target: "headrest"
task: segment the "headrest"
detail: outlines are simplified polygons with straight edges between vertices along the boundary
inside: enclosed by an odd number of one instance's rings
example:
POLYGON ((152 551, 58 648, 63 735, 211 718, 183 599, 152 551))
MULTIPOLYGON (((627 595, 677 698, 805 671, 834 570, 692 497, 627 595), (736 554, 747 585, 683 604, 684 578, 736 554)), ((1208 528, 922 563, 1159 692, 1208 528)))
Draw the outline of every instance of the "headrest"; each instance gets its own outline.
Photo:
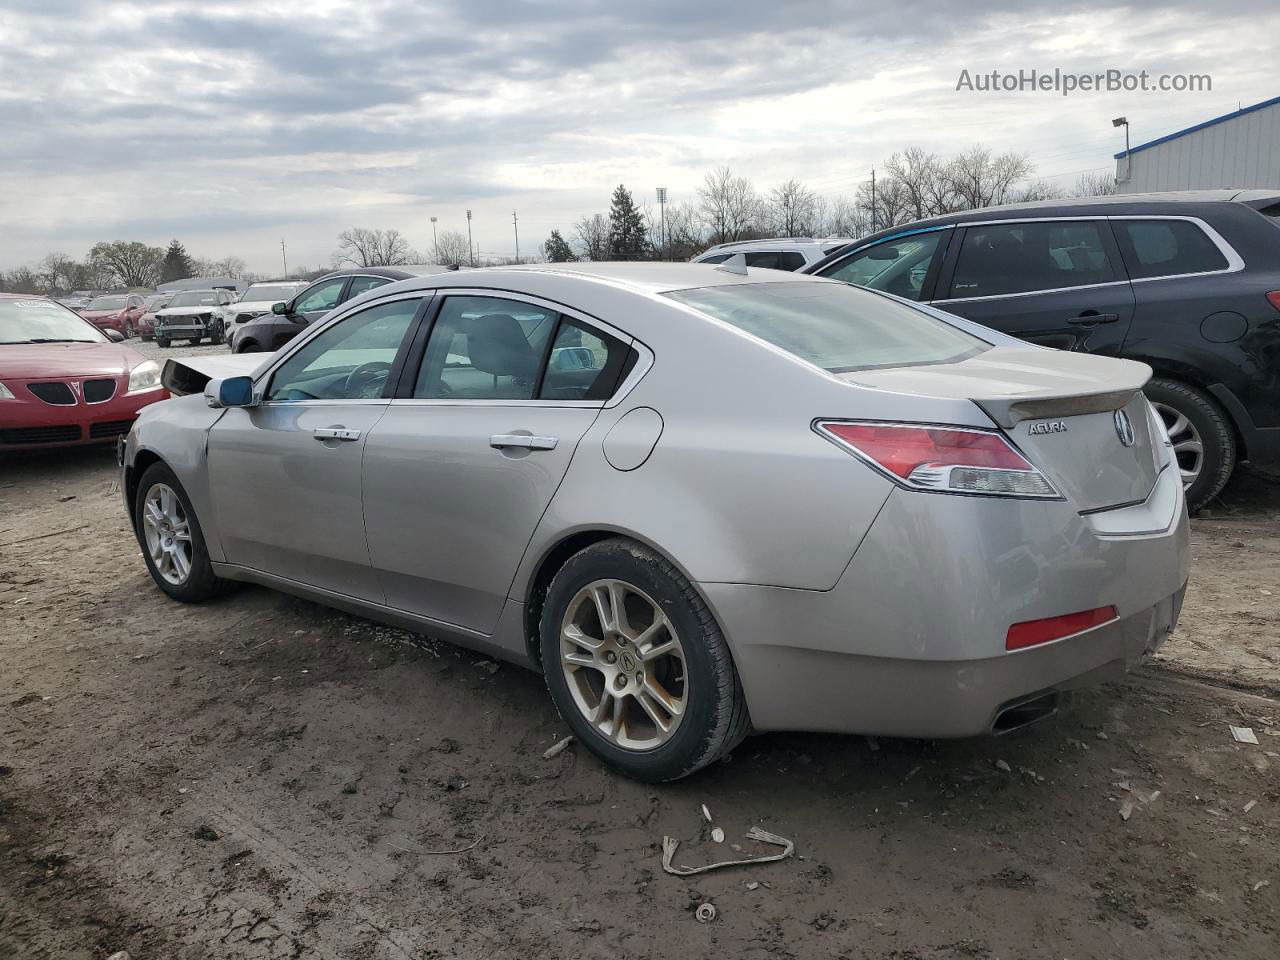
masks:
POLYGON ((490 314, 478 317, 471 322, 468 334, 468 349, 472 365, 478 370, 497 376, 509 376, 532 382, 537 372, 538 360, 518 321, 512 316, 505 314, 490 314))

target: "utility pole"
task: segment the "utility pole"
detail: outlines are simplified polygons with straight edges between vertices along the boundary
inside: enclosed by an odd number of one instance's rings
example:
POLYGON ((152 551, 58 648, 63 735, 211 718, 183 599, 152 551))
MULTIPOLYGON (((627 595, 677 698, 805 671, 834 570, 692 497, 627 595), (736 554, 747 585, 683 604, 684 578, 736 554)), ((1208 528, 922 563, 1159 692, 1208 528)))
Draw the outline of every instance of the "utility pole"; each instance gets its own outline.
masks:
POLYGON ((667 201, 667 187, 658 187, 656 190, 657 201, 660 207, 661 252, 660 259, 667 259, 667 240, 665 224, 665 205, 667 201))
POLYGON ((876 191, 876 178, 875 169, 872 167, 871 174, 871 232, 875 233, 877 229, 877 214, 876 191))
POLYGON ((471 224, 472 218, 472 210, 466 209, 466 216, 468 233, 469 253, 470 266, 475 267, 475 256, 472 241, 472 228, 471 224))
POLYGON ((285 241, 282 238, 281 242, 282 258, 282 262, 284 270, 282 278, 287 279, 288 275, 286 249, 285 241))
POLYGON ((518 221, 517 212, 513 209, 513 228, 515 239, 515 263, 520 264, 518 233, 518 221))
POLYGON ((440 264, 440 259, 437 232, 437 216, 431 216, 430 221, 432 225, 433 235, 433 244, 435 252, 435 263, 440 264))

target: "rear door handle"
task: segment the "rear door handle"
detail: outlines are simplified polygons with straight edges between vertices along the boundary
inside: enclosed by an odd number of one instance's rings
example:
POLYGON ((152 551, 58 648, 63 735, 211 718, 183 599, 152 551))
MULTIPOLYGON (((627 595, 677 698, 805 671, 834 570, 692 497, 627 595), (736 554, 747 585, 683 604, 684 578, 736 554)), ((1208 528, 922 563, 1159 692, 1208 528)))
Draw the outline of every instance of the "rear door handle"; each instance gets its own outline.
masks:
POLYGON ((317 428, 313 430, 313 438, 320 441, 336 440, 341 441, 355 441, 359 439, 362 431, 340 427, 331 427, 329 428, 317 428))
POLYGON ((489 440, 490 446, 496 449, 513 448, 522 448, 534 450, 554 450, 558 444, 558 438, 546 436, 533 436, 521 434, 511 434, 509 435, 492 435, 489 440))
POLYGON ((1093 326, 1102 324, 1119 322, 1119 315, 1115 313, 1083 313, 1068 320, 1067 323, 1071 325, 1093 326))

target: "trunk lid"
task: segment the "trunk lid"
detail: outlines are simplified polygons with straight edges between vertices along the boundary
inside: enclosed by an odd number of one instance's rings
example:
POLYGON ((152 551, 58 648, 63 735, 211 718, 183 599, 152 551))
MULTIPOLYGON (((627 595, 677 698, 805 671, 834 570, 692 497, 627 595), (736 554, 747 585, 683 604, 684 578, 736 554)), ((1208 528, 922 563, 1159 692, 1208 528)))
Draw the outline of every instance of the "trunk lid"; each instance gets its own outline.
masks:
POLYGON ((1145 364, 1085 354, 1017 347, 998 347, 958 363, 861 371, 842 375, 842 379, 865 387, 949 399, 969 399, 975 403, 1081 512, 1102 510, 1144 501, 1153 489, 1161 464, 1159 444, 1141 389, 1152 373, 1145 364))

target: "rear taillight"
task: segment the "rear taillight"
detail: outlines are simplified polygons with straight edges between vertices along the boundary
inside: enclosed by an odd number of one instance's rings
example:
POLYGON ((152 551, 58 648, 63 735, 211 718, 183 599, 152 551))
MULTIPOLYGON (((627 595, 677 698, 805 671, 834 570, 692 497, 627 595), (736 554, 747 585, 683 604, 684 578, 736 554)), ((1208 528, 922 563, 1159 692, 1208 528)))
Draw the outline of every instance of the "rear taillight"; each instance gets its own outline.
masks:
POLYGON ((1116 620, 1118 615, 1115 606, 1107 606, 1074 613, 1015 624, 1008 629, 1006 641, 1006 650, 1017 650, 1058 640, 1116 620))
POLYGON ((1266 296, 1271 305, 1280 311, 1280 291, 1271 291, 1266 294, 1266 296))
POLYGON ((819 421, 815 426, 819 433, 858 456, 899 483, 912 489, 942 492, 1035 498, 1056 498, 1061 496, 1048 480, 999 432, 966 428, 839 421, 819 421))

